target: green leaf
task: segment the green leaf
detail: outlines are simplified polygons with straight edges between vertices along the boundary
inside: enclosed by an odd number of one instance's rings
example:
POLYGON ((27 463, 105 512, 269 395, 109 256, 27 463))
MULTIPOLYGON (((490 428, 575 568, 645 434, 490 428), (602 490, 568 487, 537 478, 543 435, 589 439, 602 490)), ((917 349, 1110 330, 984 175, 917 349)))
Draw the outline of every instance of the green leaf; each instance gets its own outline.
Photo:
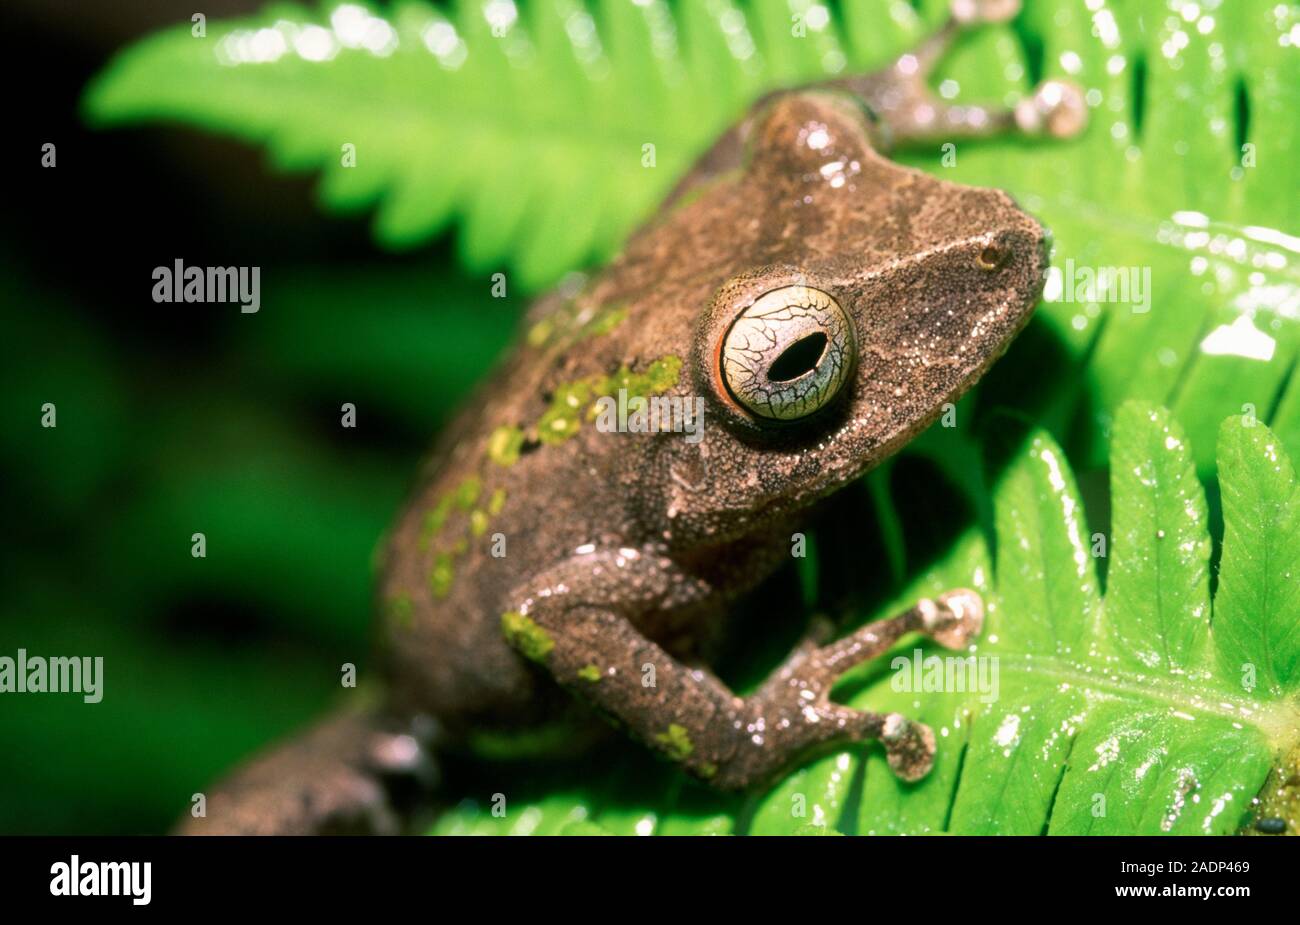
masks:
MULTIPOLYGON (((1090 535, 1072 472, 1053 440, 1035 432, 994 485, 996 568, 979 533, 964 534, 945 557, 876 615, 884 616, 925 595, 961 586, 979 589, 988 603, 987 628, 968 653, 953 656, 915 637, 860 671, 849 705, 881 712, 899 711, 930 724, 940 743, 933 772, 919 783, 902 783, 890 772, 878 747, 853 748, 812 761, 752 803, 739 830, 755 834, 790 834, 818 830, 863 833, 1225 834, 1239 828, 1275 761, 1295 748, 1300 734, 1300 615, 1293 592, 1300 553, 1295 475, 1276 438, 1260 423, 1225 422, 1220 448, 1227 537, 1213 622, 1208 588, 1209 528, 1203 489, 1194 476, 1192 449, 1168 410, 1136 402, 1123 405, 1116 418, 1110 489, 1118 504, 1110 552, 1111 584, 1105 599, 1098 593, 1094 553, 1103 550, 1090 535), (940 680, 938 690, 925 687, 932 667, 959 669, 970 655, 976 672, 940 680), (1242 665, 1254 665, 1258 683, 1244 683, 1242 665)), ((619 817, 643 818, 645 794, 616 811, 580 799, 581 813, 617 832, 619 817)), ((675 811, 663 806, 645 830, 672 831, 675 811)), ((548 812, 573 813, 575 804, 560 801, 548 812)), ((438 828, 446 833, 462 825, 453 815, 438 828)))
MULTIPOLYGON (((110 125, 164 118, 183 121, 264 144, 280 169, 322 169, 321 198, 328 208, 347 212, 376 205, 375 235, 386 246, 407 247, 428 239, 455 216, 461 222, 461 252, 470 267, 483 271, 510 260, 523 284, 536 288, 578 265, 610 255, 631 226, 649 213, 684 166, 761 86, 735 81, 745 68, 734 52, 692 59, 719 81, 711 94, 681 93, 686 80, 671 13, 663 3, 635 4, 609 0, 598 5, 600 30, 579 0, 546 0, 530 6, 526 23, 513 5, 467 0, 449 15, 423 2, 397 2, 387 13, 359 3, 325 3, 318 11, 279 3, 252 17, 209 24, 206 37, 193 37, 189 22, 158 34, 126 50, 88 89, 84 108, 93 122, 110 125), (657 168, 642 167, 644 144, 655 144, 657 168)), ((722 40, 726 3, 690 18, 726 52, 738 39, 722 40)))
POLYGON ((1290 459, 1274 433, 1251 420, 1235 417, 1225 420, 1220 428, 1219 455, 1225 526, 1223 561, 1214 622, 1221 668, 1227 677, 1239 677, 1248 690, 1258 689, 1257 696, 1278 698, 1294 692, 1300 683, 1300 500, 1290 459))
MULTIPOLYGON (((995 487, 998 547, 996 592, 980 654, 1000 659, 1000 698, 986 706, 978 697, 964 699, 971 716, 968 743, 946 831, 961 833, 1225 833, 1237 828, 1277 755, 1293 746, 1298 712, 1293 700, 1277 707, 1258 701, 1203 653, 1210 640, 1207 585, 1208 529, 1202 489, 1192 474, 1191 449, 1166 410, 1130 403, 1116 417, 1111 474, 1116 516, 1111 553, 1111 594, 1098 606, 1090 545, 1082 532, 1079 496, 1057 447, 1039 434, 995 487), (1074 619, 1054 602, 1073 599, 1074 619), (1054 630, 1043 633, 1045 601, 1054 630)), ((864 797, 859 831, 892 830, 874 802, 864 797)), ((888 792, 909 787, 889 779, 882 759, 874 757, 867 770, 888 792)))
POLYGON ((1300 8, 1261 2, 1226 3, 1211 13, 1192 3, 1176 4, 1180 17, 1160 3, 1111 5, 1095 15, 1083 2, 1027 3, 1023 29, 1041 42, 1046 74, 1082 81, 1096 102, 1085 138, 1049 150, 1011 151, 1000 145, 964 151, 955 170, 962 181, 1007 188, 1054 232, 1054 266, 1039 315, 1065 350, 1044 372, 1049 397, 1071 389, 1091 450, 1074 461, 1101 465, 1115 410, 1130 397, 1171 406, 1196 450, 1200 477, 1211 476, 1216 426, 1224 416, 1248 410, 1269 421, 1279 391, 1300 388, 1291 371, 1298 346, 1295 307, 1300 285, 1291 191, 1297 188, 1294 152, 1300 147, 1300 126, 1292 116, 1300 89, 1300 58, 1283 35, 1300 19, 1300 8), (1082 273, 1106 267, 1131 268, 1148 291, 1123 303, 1077 297, 1082 273), (1267 165, 1257 157, 1266 150, 1285 160, 1267 165))
POLYGON ((1136 668, 1159 668, 1171 674, 1186 673, 1202 666, 1210 619, 1209 564, 1211 550, 1205 499, 1180 428, 1172 422, 1167 412, 1137 403, 1124 404, 1117 416, 1111 454, 1114 557, 1109 572, 1107 615, 1115 632, 1114 647, 1126 664, 1136 668))

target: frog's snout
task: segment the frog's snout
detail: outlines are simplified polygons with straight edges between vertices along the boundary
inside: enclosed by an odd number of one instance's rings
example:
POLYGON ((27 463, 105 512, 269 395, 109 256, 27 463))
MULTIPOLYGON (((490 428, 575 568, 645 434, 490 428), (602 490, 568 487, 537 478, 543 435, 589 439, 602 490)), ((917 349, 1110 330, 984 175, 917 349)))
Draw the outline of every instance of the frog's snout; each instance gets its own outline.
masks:
POLYGON ((1030 261, 1036 275, 1036 284, 1031 287, 1033 295, 1033 301, 1035 305, 1041 296, 1050 266, 1053 241, 1050 231, 1039 223, 1033 222, 1036 236, 1032 252, 1034 260, 1030 261))

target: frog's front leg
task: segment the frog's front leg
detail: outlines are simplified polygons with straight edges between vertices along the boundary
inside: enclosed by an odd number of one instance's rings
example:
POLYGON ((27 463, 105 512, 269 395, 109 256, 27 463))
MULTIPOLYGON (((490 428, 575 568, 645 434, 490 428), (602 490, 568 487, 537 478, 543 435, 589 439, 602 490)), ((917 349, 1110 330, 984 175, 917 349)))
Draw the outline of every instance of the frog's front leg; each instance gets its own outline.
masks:
POLYGON ((576 554, 516 594, 517 608, 502 615, 502 631, 519 652, 545 668, 557 681, 621 722, 637 737, 699 777, 723 789, 744 789, 771 779, 811 749, 835 743, 879 739, 886 748, 891 766, 901 777, 913 781, 929 771, 935 744, 929 729, 898 714, 885 715, 853 710, 829 700, 830 688, 842 672, 882 652, 908 631, 926 632, 946 644, 961 644, 978 630, 983 611, 974 592, 955 592, 933 601, 923 601, 899 616, 864 627, 846 638, 824 646, 802 645, 753 696, 739 697, 709 672, 686 666, 640 632, 635 625, 651 613, 705 606, 710 592, 706 585, 685 575, 666 559, 627 548, 576 554))
POLYGON ((983 603, 977 592, 959 588, 932 599, 922 599, 898 615, 866 625, 847 636, 824 645, 811 638, 795 650, 761 687, 754 698, 777 706, 778 711, 793 700, 802 708, 814 708, 818 723, 830 719, 832 726, 844 729, 848 734, 827 736, 828 740, 848 740, 879 739, 885 747, 889 765, 900 778, 911 781, 924 777, 932 765, 935 743, 930 728, 897 714, 882 715, 859 711, 829 701, 829 694, 835 682, 850 669, 887 651, 907 633, 921 632, 951 650, 963 648, 983 628, 983 603))
POLYGON ((1086 103, 1080 89, 1067 81, 1047 80, 1013 108, 948 103, 933 93, 927 82, 961 33, 983 25, 1008 21, 1020 11, 1021 0, 950 0, 951 15, 945 24, 911 51, 900 56, 889 68, 864 76, 844 79, 838 83, 861 96, 887 124, 891 141, 895 145, 970 137, 990 137, 1015 132, 1064 138, 1076 135, 1087 123, 1086 103))

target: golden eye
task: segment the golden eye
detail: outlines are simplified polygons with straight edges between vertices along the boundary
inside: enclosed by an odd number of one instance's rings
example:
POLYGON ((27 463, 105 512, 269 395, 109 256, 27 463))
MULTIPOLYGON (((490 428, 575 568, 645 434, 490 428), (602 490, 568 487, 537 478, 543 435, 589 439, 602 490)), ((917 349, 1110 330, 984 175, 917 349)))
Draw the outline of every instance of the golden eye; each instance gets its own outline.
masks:
POLYGON ((787 421, 805 417, 824 407, 835 397, 848 377, 854 362, 856 348, 851 322, 837 301, 824 291, 795 284, 766 293, 736 318, 725 336, 721 352, 721 375, 732 397, 758 417, 787 421))

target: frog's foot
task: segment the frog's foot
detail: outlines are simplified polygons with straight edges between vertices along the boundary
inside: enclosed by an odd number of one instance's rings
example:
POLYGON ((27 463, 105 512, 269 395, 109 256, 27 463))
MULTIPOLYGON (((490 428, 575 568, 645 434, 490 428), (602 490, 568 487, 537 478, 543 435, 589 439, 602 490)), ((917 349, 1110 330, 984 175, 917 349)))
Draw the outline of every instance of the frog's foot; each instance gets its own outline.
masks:
POLYGON ((1021 0, 951 0, 949 7, 952 20, 964 26, 992 23, 999 23, 1008 21, 1016 16, 1022 8, 1021 0))
POLYGON ((981 597, 974 591, 967 589, 958 589, 939 595, 934 601, 924 600, 918 602, 917 607, 923 608, 922 620, 924 632, 945 648, 958 649, 964 648, 974 636, 978 635, 983 626, 984 606, 981 597))
POLYGON ((828 727, 834 733, 823 737, 831 741, 879 741, 885 750, 888 765, 898 778, 907 782, 914 782, 925 777, 932 767, 936 750, 936 740, 932 730, 927 725, 912 720, 899 713, 879 714, 831 704, 825 710, 824 721, 829 720, 828 727))
POLYGON ((1007 22, 1020 13, 1022 0, 951 0, 949 7, 950 14, 943 26, 922 41, 916 49, 901 56, 894 64, 894 68, 901 76, 927 79, 950 50, 956 39, 962 32, 971 31, 983 26, 1007 22))
POLYGON ((987 25, 1008 21, 1020 12, 1021 0, 952 0, 949 20, 913 50, 900 56, 891 66, 877 73, 843 82, 860 95, 887 124, 891 141, 896 145, 1018 134, 1036 137, 1068 138, 1081 133, 1087 124, 1087 105, 1081 88, 1063 80, 1047 80, 1014 107, 956 104, 945 101, 931 90, 928 82, 961 33, 987 25))
POLYGON ((886 715, 880 738, 886 750, 887 761, 891 769, 900 779, 910 782, 926 777, 932 766, 936 749, 936 741, 932 730, 926 725, 914 722, 897 713, 886 715))
POLYGON ((1082 90, 1070 81, 1048 80, 1038 86, 1032 96, 1019 102, 1013 110, 1016 126, 1022 133, 1032 136, 1046 135, 1056 138, 1068 138, 1079 134, 1086 127, 1088 119, 1086 104, 1082 90))
POLYGON ((925 598, 918 600, 911 608, 889 619, 867 624, 846 637, 815 650, 815 657, 836 677, 853 667, 884 652, 907 632, 921 632, 948 649, 964 648, 983 629, 984 603, 975 590, 957 589, 944 593, 933 599, 925 598))
POLYGON ((890 766, 901 779, 914 782, 928 773, 936 749, 932 730, 899 714, 878 714, 850 708, 830 701, 831 687, 847 670, 886 652, 907 633, 920 632, 949 648, 963 648, 982 629, 984 606, 977 592, 959 588, 932 599, 923 599, 895 617, 866 625, 845 638, 819 645, 815 633, 792 652, 788 659, 746 703, 747 727, 763 739, 766 756, 742 746, 723 768, 720 781, 724 786, 738 779, 751 780, 764 776, 757 766, 765 762, 786 767, 796 753, 819 744, 876 739, 884 746, 890 766))
POLYGON ((805 656, 789 662, 755 694, 744 701, 745 731, 751 735, 727 754, 713 782, 726 789, 743 789, 771 779, 779 771, 790 769, 808 751, 841 743, 878 740, 884 748, 889 766, 900 779, 911 782, 924 778, 931 768, 936 748, 934 733, 927 726, 897 713, 882 714, 850 708, 830 701, 829 694, 836 672, 826 670, 823 659, 805 656))

